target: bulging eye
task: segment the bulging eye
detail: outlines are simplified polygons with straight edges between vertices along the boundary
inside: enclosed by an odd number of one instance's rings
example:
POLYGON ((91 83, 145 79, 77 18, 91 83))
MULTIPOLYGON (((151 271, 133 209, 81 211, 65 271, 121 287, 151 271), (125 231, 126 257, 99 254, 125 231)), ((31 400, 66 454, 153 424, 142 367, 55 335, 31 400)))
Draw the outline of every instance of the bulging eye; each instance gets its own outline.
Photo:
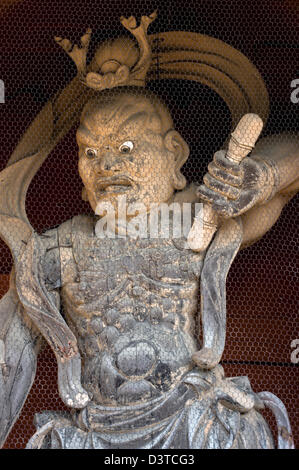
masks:
POLYGON ((97 155, 97 150, 92 148, 86 148, 85 153, 87 157, 91 159, 96 157, 97 155))
POLYGON ((119 148, 119 151, 124 154, 130 153, 133 149, 134 145, 132 141, 127 141, 123 143, 122 143, 119 148))

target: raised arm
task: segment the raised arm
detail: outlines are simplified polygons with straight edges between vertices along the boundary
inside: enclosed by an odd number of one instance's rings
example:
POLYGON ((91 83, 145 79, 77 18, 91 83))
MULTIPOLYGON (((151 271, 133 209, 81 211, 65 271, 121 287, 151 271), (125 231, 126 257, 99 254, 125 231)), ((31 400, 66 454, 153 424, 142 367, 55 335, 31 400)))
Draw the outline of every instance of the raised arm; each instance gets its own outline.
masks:
POLYGON ((224 220, 231 217, 241 216, 243 223, 243 247, 253 243, 262 237, 273 225, 277 220, 284 206, 299 189, 299 136, 285 135, 275 135, 260 140, 249 157, 244 160, 240 165, 234 164, 225 158, 225 151, 216 152, 213 162, 209 163, 208 172, 203 179, 205 184, 199 187, 199 195, 203 201, 210 203, 214 209, 224 220))
POLYGON ((277 135, 260 141, 252 153, 252 158, 256 161, 270 166, 269 172, 272 173, 272 185, 264 193, 259 203, 242 216, 243 226, 243 238, 242 247, 246 247, 259 239, 272 227, 279 217, 282 210, 285 205, 299 190, 299 136, 281 135, 277 135))

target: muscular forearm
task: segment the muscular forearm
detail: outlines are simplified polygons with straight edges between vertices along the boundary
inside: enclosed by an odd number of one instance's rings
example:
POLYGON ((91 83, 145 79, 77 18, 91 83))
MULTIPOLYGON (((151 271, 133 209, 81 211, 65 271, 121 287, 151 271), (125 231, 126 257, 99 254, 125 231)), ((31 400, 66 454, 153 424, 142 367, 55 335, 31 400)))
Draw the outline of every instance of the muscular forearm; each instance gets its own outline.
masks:
POLYGON ((261 238, 275 223, 279 217, 284 206, 299 189, 299 136, 281 135, 276 135, 264 139, 259 142, 252 153, 251 158, 267 166, 265 174, 268 173, 267 182, 258 204, 242 215, 243 227, 243 238, 242 247, 248 246, 261 238))
POLYGON ((276 194, 269 202, 260 206, 256 206, 241 216, 243 224, 243 232, 242 249, 256 242, 275 224, 279 217, 284 206, 290 198, 289 196, 284 196, 280 194, 276 194))
POLYGON ((292 194, 298 190, 299 182, 299 136, 285 135, 276 135, 264 139, 259 142, 252 153, 251 158, 266 165, 268 176, 267 184, 261 198, 260 202, 261 204, 266 203, 274 197, 278 193, 285 195, 292 194))

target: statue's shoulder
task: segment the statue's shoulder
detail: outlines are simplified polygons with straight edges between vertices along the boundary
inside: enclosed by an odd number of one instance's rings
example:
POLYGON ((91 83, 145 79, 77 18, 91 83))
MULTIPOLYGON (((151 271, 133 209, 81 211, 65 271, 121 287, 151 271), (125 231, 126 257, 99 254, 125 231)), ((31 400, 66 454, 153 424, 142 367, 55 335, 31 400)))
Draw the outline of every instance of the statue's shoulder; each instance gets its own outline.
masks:
POLYGON ((80 236, 89 235, 94 232, 94 225, 95 221, 93 215, 77 215, 59 225, 57 229, 58 230, 59 244, 61 246, 72 246, 72 241, 74 236, 80 236))
POLYGON ((76 237, 83 237, 88 233, 92 233, 94 224, 94 216, 79 215, 72 218, 55 227, 45 231, 39 237, 42 244, 42 261, 43 271, 47 280, 47 283, 51 289, 59 288, 65 283, 73 280, 76 273, 76 269, 73 258, 75 247, 78 246, 78 239, 76 243, 76 237))
POLYGON ((78 215, 69 219, 61 224, 42 233, 40 236, 44 244, 51 246, 64 247, 72 246, 72 239, 74 235, 89 234, 93 232, 94 228, 94 217, 89 215, 78 215))

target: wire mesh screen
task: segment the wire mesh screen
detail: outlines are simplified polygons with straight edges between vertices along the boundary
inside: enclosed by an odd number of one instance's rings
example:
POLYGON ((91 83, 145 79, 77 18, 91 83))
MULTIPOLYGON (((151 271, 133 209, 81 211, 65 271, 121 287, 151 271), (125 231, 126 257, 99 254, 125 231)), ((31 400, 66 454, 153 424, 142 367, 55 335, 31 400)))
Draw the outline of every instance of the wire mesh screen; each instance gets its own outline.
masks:
MULTIPOLYGON (((278 2, 274 1, 260 2, 252 0, 245 6, 234 0, 221 2, 207 1, 106 1, 86 0, 86 2, 57 0, 42 3, 36 0, 2 1, 0 9, 0 76, 5 88, 5 102, 0 105, 1 127, 0 170, 4 169, 23 134, 48 101, 66 86, 76 75, 76 66, 55 42, 54 35, 77 42, 89 26, 93 31, 87 60, 90 61, 97 45, 105 40, 129 35, 119 21, 120 17, 134 15, 137 19, 158 9, 158 16, 148 32, 153 34, 169 31, 186 31, 204 34, 222 40, 242 53, 255 65, 264 80, 269 94, 270 114, 261 137, 285 133, 298 135, 298 103, 292 96, 292 82, 298 78, 299 50, 298 24, 299 11, 295 1, 278 2)), ((278 396, 286 406, 292 428, 295 447, 299 447, 298 386, 298 360, 294 351, 299 334, 298 313, 298 196, 293 196, 284 207, 279 218, 260 240, 238 253, 229 271, 226 283, 227 295, 227 326, 225 347, 221 362, 227 377, 248 376, 254 392, 269 391, 278 396)), ((189 145, 191 154, 181 169, 188 184, 194 182, 201 184, 215 152, 222 148, 231 131, 232 121, 230 110, 225 101, 207 85, 190 80, 159 78, 160 64, 157 60, 154 79, 148 81, 147 88, 165 102, 171 114, 175 128, 189 145)), ((78 172, 78 147, 76 141, 77 121, 52 151, 35 176, 28 190, 26 201, 27 216, 35 231, 41 234, 78 215, 94 213, 88 201, 82 199, 83 184, 78 172)), ((44 341, 38 356, 36 376, 24 406, 5 443, 4 448, 24 448, 35 431, 33 420, 35 414, 46 410, 69 411, 58 394, 56 359, 50 347, 44 341)), ((4 296, 9 286, 9 276, 13 266, 12 257, 7 244, 0 242, 0 297, 4 296)), ((268 410, 260 411, 268 422, 277 445, 275 419, 268 410)), ((195 323, 194 335, 200 339, 199 325, 195 323)))

